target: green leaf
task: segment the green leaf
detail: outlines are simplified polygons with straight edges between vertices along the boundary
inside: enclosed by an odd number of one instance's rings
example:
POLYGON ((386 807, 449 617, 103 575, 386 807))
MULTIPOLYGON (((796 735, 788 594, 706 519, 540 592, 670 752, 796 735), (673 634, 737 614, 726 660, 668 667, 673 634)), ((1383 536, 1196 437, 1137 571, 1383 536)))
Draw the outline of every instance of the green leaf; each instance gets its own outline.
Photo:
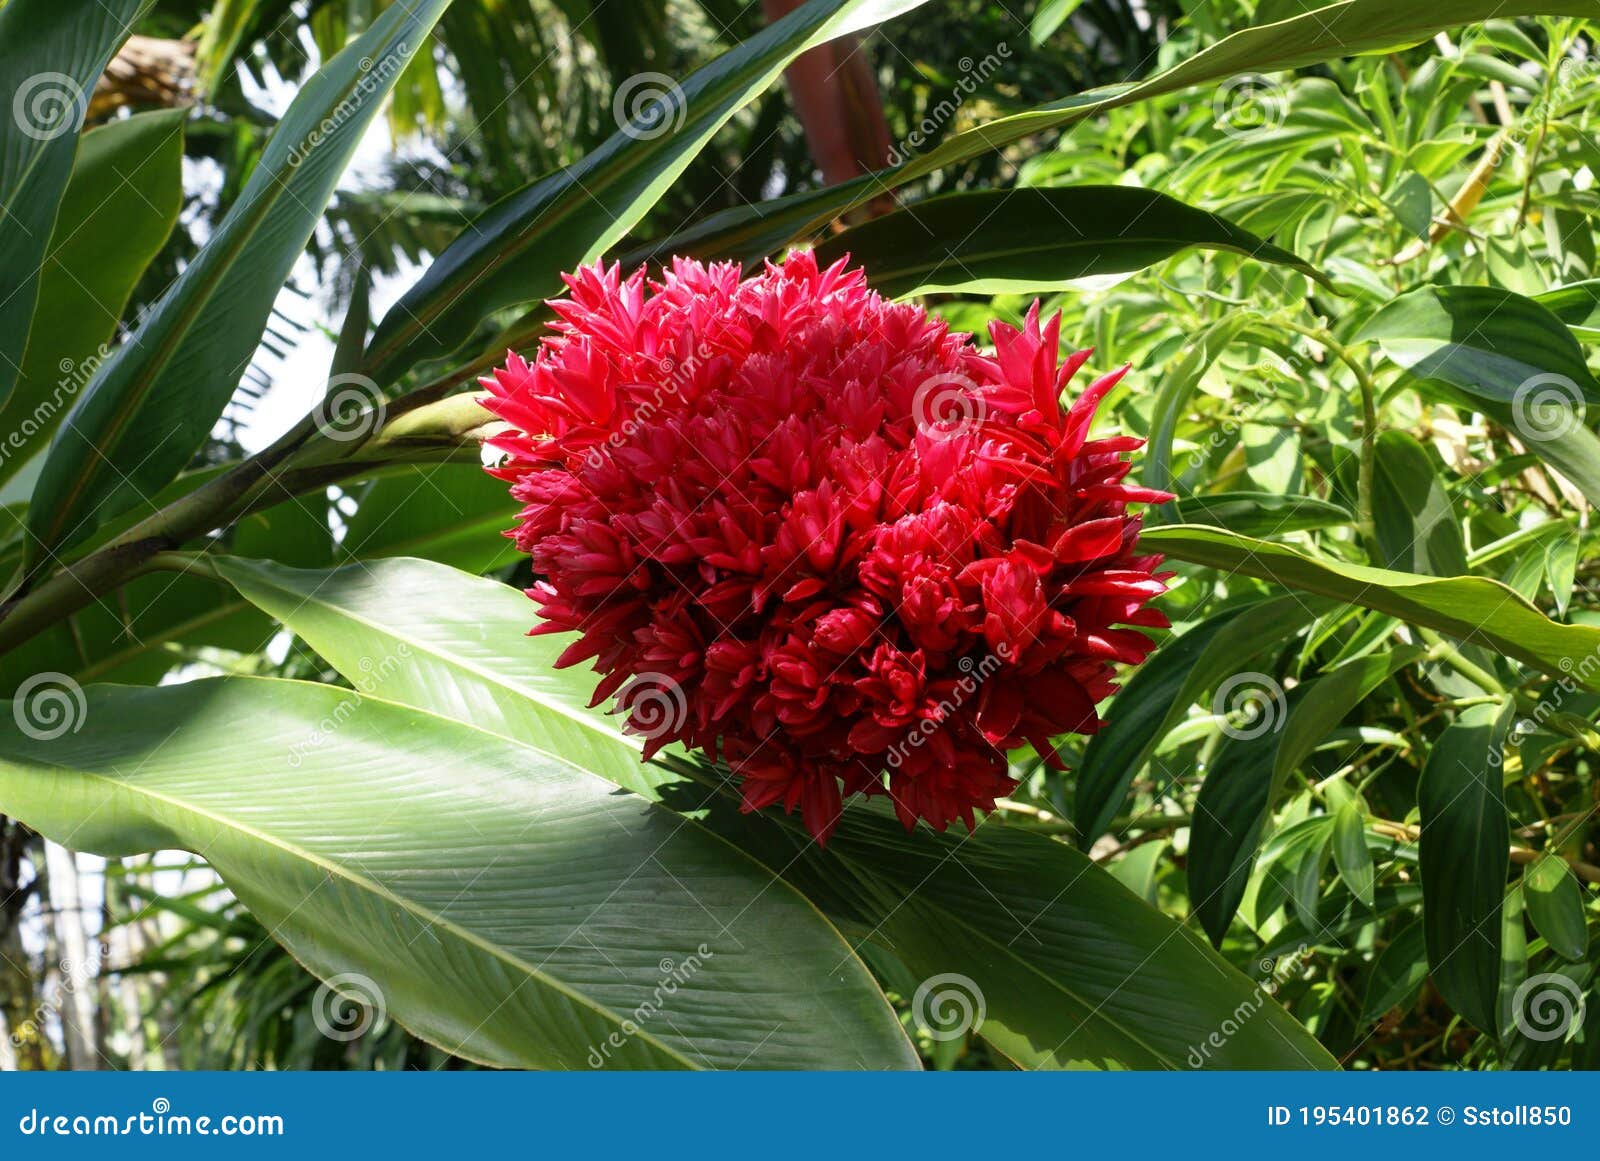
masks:
POLYGON ((413 556, 439 561, 473 573, 482 573, 514 562, 520 554, 504 533, 514 522, 516 508, 504 482, 489 475, 477 464, 427 464, 396 467, 354 491, 359 507, 349 520, 340 547, 342 555, 354 558, 413 556))
MULTIPOLYGON (((1269 812, 1271 783, 1278 738, 1271 730, 1261 733, 1248 732, 1228 738, 1207 770, 1197 796, 1186 865, 1191 909, 1214 944, 1219 947, 1244 897, 1269 812)), ((1280 689, 1275 704, 1267 712, 1280 729, 1284 706, 1280 689)), ((1269 679, 1261 675, 1251 675, 1262 679, 1261 689, 1269 679)))
POLYGON ((1555 288, 1533 296, 1533 300, 1550 310, 1579 338, 1591 342, 1600 341, 1600 280, 1589 280, 1555 288))
POLYGON ((818 260, 827 264, 847 255, 866 271, 874 289, 892 298, 951 291, 986 295, 1071 289, 1134 272, 1192 248, 1230 251, 1260 260, 1287 265, 1320 281, 1321 275, 1298 257, 1259 238, 1224 219, 1152 190, 1126 186, 1074 186, 976 191, 928 199, 844 231, 817 246, 818 260))
MULTIPOLYGON (((1144 456, 1143 480, 1149 487, 1171 491, 1175 478, 1170 465, 1172 446, 1184 407, 1206 372, 1224 350, 1250 323, 1250 316, 1242 313, 1232 313, 1210 325, 1195 338, 1182 358, 1166 369, 1156 401, 1150 428, 1151 434, 1144 456)), ((1150 509, 1150 517, 1171 523, 1170 515, 1160 507, 1150 509)))
POLYGON ((1572 962, 1582 962, 1586 957, 1589 943, 1582 890, 1566 861, 1558 856, 1547 855, 1526 866, 1523 873, 1523 889, 1528 912, 1535 928, 1555 953, 1572 962))
POLYGON ((1384 201, 1394 213, 1396 219, 1409 235, 1419 238, 1426 238, 1430 231, 1434 214, 1432 192, 1427 179, 1413 170, 1408 170, 1385 197, 1384 201))
POLYGON ((162 111, 132 115, 83 134, 40 276, 38 299, 20 375, 14 391, 0 406, 0 429, 27 441, 20 447, 10 440, 0 445, 0 483, 12 477, 46 443, 104 357, 135 284, 169 237, 182 204, 183 111, 162 111))
POLYGON ((1376 441, 1373 504, 1378 545, 1386 567, 1402 571, 1437 576, 1459 576, 1468 572, 1467 556, 1459 520, 1424 446, 1409 433, 1391 430, 1380 433, 1376 441))
POLYGON ((1352 523, 1353 515, 1342 506, 1310 496, 1261 492, 1238 491, 1200 494, 1183 498, 1169 505, 1172 516, 1177 523, 1212 525, 1245 535, 1260 537, 1275 536, 1318 528, 1343 526, 1352 523))
MULTIPOLYGON (((407 646, 409 662, 384 680, 382 694, 572 757, 616 784, 673 805, 716 829, 782 873, 850 928, 883 940, 926 981, 956 972, 979 988, 989 1011, 981 1032, 1019 1062, 1043 1068, 1075 1064, 1183 1068, 1189 1051, 1242 1002, 1261 1006, 1248 981, 1078 853, 1060 843, 983 824, 973 837, 911 832, 872 805, 852 804, 825 852, 788 819, 769 811, 744 816, 735 801, 638 759, 638 740, 619 734, 616 720, 588 708, 593 676, 552 670, 551 663, 568 642, 557 637, 525 638, 534 607, 514 589, 421 561, 391 560, 324 573, 222 558, 218 569, 263 608, 281 617, 336 667, 358 680, 372 670, 372 658, 407 646)), ((1209 1064, 1221 1067, 1328 1066, 1328 1057, 1299 1025, 1268 1000, 1263 1012, 1209 1064)))
POLYGON ((1140 542, 1146 549, 1189 562, 1273 581, 1290 588, 1373 609, 1506 654, 1549 674, 1570 675, 1588 688, 1600 691, 1600 627, 1554 623, 1505 585, 1482 577, 1431 578, 1310 556, 1286 546, 1217 529, 1180 525, 1145 531, 1140 542))
POLYGON ((1454 0, 1447 8, 1432 0, 1343 0, 1284 20, 1238 31, 1174 67, 1141 82, 1110 85, 1002 117, 944 138, 932 149, 897 166, 834 186, 787 197, 758 207, 726 211, 651 249, 658 254, 680 252, 750 261, 775 251, 791 240, 817 235, 832 219, 903 184, 1047 132, 1062 130, 1106 111, 1246 73, 1271 73, 1361 54, 1382 53, 1419 43, 1445 30, 1487 19, 1532 15, 1593 16, 1589 0, 1454 0))
POLYGON ((108 0, 85 7, 46 0, 13 0, 0 9, 0 109, 6 117, 4 147, 0 149, 0 404, 8 400, 22 365, 38 298, 42 270, 64 192, 72 174, 78 138, 93 87, 135 23, 151 6, 154 0, 108 0))
POLYGON ((1484 1032, 1497 1033, 1496 1009, 1501 967, 1501 912, 1509 864, 1509 823, 1501 787, 1501 763, 1513 706, 1469 706, 1437 739, 1425 765, 1417 791, 1421 816, 1420 871, 1424 894, 1423 920, 1431 975, 1436 987, 1456 1011, 1484 1032))
POLYGON ((508 195, 469 226, 380 322, 366 357, 366 371, 381 383, 392 382, 419 360, 448 354, 467 340, 478 323, 498 310, 559 292, 561 273, 596 260, 629 232, 729 118, 777 79, 786 65, 805 49, 918 6, 924 0, 812 0, 691 75, 680 85, 662 74, 638 74, 635 89, 619 88, 619 105, 634 115, 630 123, 574 165, 508 195))
POLYGON ((1366 817, 1358 798, 1352 797, 1341 803, 1334 814, 1333 855, 1341 877, 1357 899, 1369 907, 1375 906, 1375 875, 1372 857, 1366 843, 1366 817))
POLYGON ((1375 1021, 1393 1008, 1409 1006, 1418 995, 1428 973, 1425 944, 1424 925, 1418 922, 1409 925, 1400 931, 1377 957, 1368 980, 1361 1019, 1363 1023, 1375 1021))
POLYGON ((388 7, 367 32, 332 59, 303 86, 268 143, 245 188, 205 246, 120 350, 102 367, 59 432, 46 461, 29 514, 29 566, 47 553, 82 539, 107 519, 132 507, 173 479, 200 447, 224 409, 257 346, 274 301, 358 143, 412 51, 422 44, 449 0, 418 0, 388 7))
POLYGON ((1080 845, 1086 848, 1104 833, 1124 803, 1128 789, 1164 737, 1206 689, 1298 631, 1315 615, 1315 609, 1291 595, 1223 611, 1167 641, 1137 669, 1111 703, 1103 728, 1090 739, 1076 777, 1074 796, 1074 821, 1080 845))
POLYGON ((176 847, 200 853, 294 956, 324 979, 378 992, 395 1018, 434 1044, 469 1059, 511 1067, 773 1068, 915 1068, 915 1054, 864 967, 806 899, 727 843, 581 769, 571 759, 371 696, 408 658, 390 653, 375 659, 361 691, 275 680, 221 679, 155 689, 91 686, 82 709, 88 728, 40 741, 0 715, 0 809, 73 848, 118 855, 176 847))
POLYGON ((1040 45, 1050 38, 1081 4, 1083 0, 1041 0, 1030 22, 1029 29, 1030 40, 1036 45, 1040 45))
POLYGON ((1600 439, 1583 423, 1586 404, 1600 401, 1600 384, 1588 370, 1580 345, 1560 319, 1540 303, 1508 291, 1489 287, 1425 286, 1393 300, 1369 320, 1357 337, 1376 341, 1388 357, 1449 402, 1488 414, 1585 493, 1592 503, 1600 504, 1600 439))
POLYGON ((904 832, 888 814, 852 807, 824 853, 795 832, 780 857, 797 883, 821 902, 830 885, 848 893, 867 929, 886 942, 912 971, 928 980, 966 977, 985 999, 981 1034, 1003 1054, 1031 1068, 1297 1069, 1337 1067, 1329 1054, 1270 995, 1228 965, 1185 929, 1145 903, 1079 851, 1041 836, 984 823, 975 836, 904 832), (1219 1048, 1212 1034, 1230 1019, 1239 1027, 1219 1048))

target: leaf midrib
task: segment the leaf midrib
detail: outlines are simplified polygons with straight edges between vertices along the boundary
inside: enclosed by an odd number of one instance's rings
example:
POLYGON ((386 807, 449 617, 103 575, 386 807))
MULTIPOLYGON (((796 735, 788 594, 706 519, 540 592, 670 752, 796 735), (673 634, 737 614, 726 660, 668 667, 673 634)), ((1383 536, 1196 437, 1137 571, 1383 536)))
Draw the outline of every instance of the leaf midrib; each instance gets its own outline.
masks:
MULTIPOLYGON (((222 814, 161 793, 145 785, 116 778, 99 771, 75 769, 46 764, 63 777, 87 777, 196 816, 263 843, 318 868, 401 909, 425 923, 454 935, 468 946, 476 948, 622 1028, 626 1022, 622 1016, 532 964, 424 906, 399 895, 382 884, 301 847, 222 814)), ((407 705, 405 709, 417 712, 557 761, 588 777, 598 777, 568 761, 460 721, 407 705)), ((701 1067, 641 1027, 635 1035, 688 1068, 699 1071, 701 1067)), ((322 690, 335 688, 310 682, 293 681, 287 683, 322 690)), ((241 677, 233 680, 284 680, 241 677)))

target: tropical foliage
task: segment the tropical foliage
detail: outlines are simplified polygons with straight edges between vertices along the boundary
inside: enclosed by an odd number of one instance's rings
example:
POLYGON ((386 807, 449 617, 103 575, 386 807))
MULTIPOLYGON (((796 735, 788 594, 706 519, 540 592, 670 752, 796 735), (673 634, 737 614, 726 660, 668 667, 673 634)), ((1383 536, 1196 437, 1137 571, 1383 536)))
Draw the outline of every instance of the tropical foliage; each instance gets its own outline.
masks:
POLYGON ((0 1049, 16 1064, 250 1067, 1049 1068, 1600 1068, 1600 781, 1600 616, 1588 509, 1600 501, 1598 257, 1600 60, 1592 0, 1039 0, 809 0, 805 3, 433 0, 106 0, 89 7, 7 0, 0 13, 0 466, 0 674, 12 712, 0 715, 0 1049), (546 334, 564 273, 603 257, 633 266, 681 255, 759 265, 804 245, 979 336, 1040 300, 1097 371, 1135 365, 1102 404, 1096 430, 1142 437, 1132 481, 1177 497, 1147 510, 1140 546, 1174 569, 1156 649, 1103 705, 1104 729, 1058 739, 1064 771, 1014 751, 1012 791, 970 829, 906 829, 878 800, 849 802, 825 847, 781 810, 746 811, 716 758, 675 745, 652 754, 592 697, 594 675, 555 665, 568 639, 531 637, 530 565, 501 536, 519 507, 481 467, 495 425, 474 380, 546 334), (848 51, 862 37, 867 85, 847 102, 857 175, 835 173, 801 54, 848 51), (326 387, 308 414, 253 442, 246 426, 286 394, 283 367, 321 335, 292 305, 299 294, 328 319, 326 387))

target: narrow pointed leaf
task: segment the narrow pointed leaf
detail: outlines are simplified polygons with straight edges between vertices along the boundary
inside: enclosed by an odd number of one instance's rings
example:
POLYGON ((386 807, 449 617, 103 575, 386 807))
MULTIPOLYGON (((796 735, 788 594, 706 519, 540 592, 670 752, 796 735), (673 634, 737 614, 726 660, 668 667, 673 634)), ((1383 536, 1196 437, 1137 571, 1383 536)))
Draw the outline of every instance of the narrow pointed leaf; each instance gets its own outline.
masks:
POLYGON ((39 293, 40 277, 61 200, 72 172, 79 134, 94 85, 141 15, 150 8, 154 0, 110 0, 85 6, 61 4, 55 0, 14 0, 0 8, 0 113, 5 119, 0 137, 0 404, 9 398, 22 364, 39 293))
POLYGON ((366 32, 326 64, 301 89, 266 146, 242 193, 202 250, 90 384, 61 429, 47 459, 29 513, 29 563, 89 535, 103 521, 134 506, 175 478, 202 444, 226 406, 259 343, 274 302, 357 145, 412 52, 421 46, 449 0, 417 0, 388 7, 366 32))
POLYGON ((161 110, 117 120, 83 135, 41 272, 38 302, 18 383, 0 408, 0 431, 26 434, 26 448, 7 445, 0 459, 0 483, 9 478, 47 446, 49 439, 102 361, 136 283, 170 236, 182 205, 183 111, 161 110))
POLYGON ((1590 689, 1600 690, 1600 627, 1554 623, 1505 585, 1482 577, 1433 578, 1314 557, 1280 544, 1254 539, 1218 529, 1181 525, 1145 531, 1141 544, 1180 560, 1273 581, 1287 587, 1380 611, 1516 658, 1547 673, 1572 676, 1590 689))
POLYGON ((1055 188, 1018 188, 953 194, 920 202, 840 233, 817 247, 818 259, 826 263, 847 256, 866 271, 874 289, 893 298, 940 292, 1031 294, 1064 289, 1137 271, 1192 248, 1227 251, 1290 267, 1319 280, 1322 275, 1294 255, 1217 216, 1152 190, 1126 186, 1078 186, 1055 188))
POLYGON ((1496 1033, 1496 1010, 1501 968, 1501 912, 1509 865, 1509 823, 1501 785, 1501 761, 1513 706, 1471 706, 1439 736, 1424 767, 1417 794, 1421 816, 1420 871, 1424 895, 1423 916, 1431 978, 1453 1008, 1482 1031, 1496 1033))
POLYGON ((601 256, 628 233, 726 121, 779 77, 785 66, 805 49, 918 6, 923 0, 812 0, 678 83, 660 74, 640 74, 633 99, 641 104, 627 125, 575 165, 539 180, 492 206, 449 247, 379 324, 366 359, 366 371, 383 384, 392 381, 420 359, 445 355, 467 340, 475 326, 494 311, 551 295, 561 290, 560 274, 601 256))

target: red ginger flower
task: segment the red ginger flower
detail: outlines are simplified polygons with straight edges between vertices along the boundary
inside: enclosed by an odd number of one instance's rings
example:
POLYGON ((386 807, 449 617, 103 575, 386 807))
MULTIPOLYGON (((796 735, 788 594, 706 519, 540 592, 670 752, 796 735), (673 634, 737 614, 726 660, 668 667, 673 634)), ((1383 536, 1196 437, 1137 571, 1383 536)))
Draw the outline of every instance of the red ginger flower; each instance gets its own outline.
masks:
POLYGON ((1169 494, 1124 483, 1135 437, 1087 438, 1095 408, 1128 367, 1095 380, 1063 411, 1060 394, 1091 352, 1058 361, 1059 315, 1041 324, 1036 303, 1020 330, 994 322, 992 357, 917 306, 886 303, 841 262, 821 271, 810 253, 741 282, 737 266, 677 259, 659 283, 597 264, 566 278, 571 295, 551 304, 559 318, 531 364, 515 354, 485 385, 485 405, 513 428, 492 442, 507 457, 495 471, 524 506, 512 535, 540 578, 529 592, 544 620, 532 633, 577 632, 558 665, 593 659, 602 678, 593 705, 613 696, 650 753, 673 740, 722 756, 741 781, 745 810, 782 802, 823 842, 841 815, 841 793, 888 794, 908 829, 921 817, 940 830, 1012 790, 1006 752, 1027 742, 1059 769, 1052 737, 1097 730, 1096 704, 1115 690, 1113 664, 1142 662, 1153 642, 1137 628, 1168 625, 1146 602, 1165 590, 1158 558, 1135 552, 1141 520, 1126 505, 1167 501, 1169 494))

